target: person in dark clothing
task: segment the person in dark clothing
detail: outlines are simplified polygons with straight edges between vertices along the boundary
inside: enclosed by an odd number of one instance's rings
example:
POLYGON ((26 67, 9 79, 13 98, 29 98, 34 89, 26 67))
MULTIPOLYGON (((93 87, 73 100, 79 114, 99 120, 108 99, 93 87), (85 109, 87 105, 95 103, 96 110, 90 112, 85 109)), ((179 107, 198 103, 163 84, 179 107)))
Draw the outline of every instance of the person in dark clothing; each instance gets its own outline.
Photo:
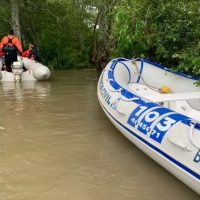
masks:
POLYGON ((0 42, 0 47, 4 53, 5 57, 5 61, 6 69, 8 72, 12 72, 12 68, 11 67, 13 62, 18 60, 17 59, 18 52, 21 56, 23 49, 22 51, 22 46, 20 40, 14 35, 14 31, 12 30, 10 30, 7 35, 3 37, 1 43, 0 42))

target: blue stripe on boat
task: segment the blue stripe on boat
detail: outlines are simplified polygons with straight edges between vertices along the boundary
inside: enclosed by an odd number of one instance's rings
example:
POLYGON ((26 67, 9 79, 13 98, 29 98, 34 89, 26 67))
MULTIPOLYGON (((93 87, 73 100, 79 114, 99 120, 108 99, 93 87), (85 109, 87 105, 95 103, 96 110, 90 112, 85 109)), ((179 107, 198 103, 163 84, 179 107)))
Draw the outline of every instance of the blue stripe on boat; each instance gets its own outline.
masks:
POLYGON ((143 60, 141 60, 141 66, 140 70, 137 81, 135 82, 139 83, 142 73, 144 65, 143 60))
POLYGON ((138 135, 121 123, 105 108, 101 102, 102 101, 99 101, 101 105, 110 117, 119 125, 124 129, 130 134, 139 140, 152 149, 164 157, 168 160, 175 164, 177 166, 191 175, 200 181, 200 174, 197 173, 192 170, 184 165, 185 164, 180 163, 180 162, 173 158, 169 155, 164 152, 160 149, 155 146, 144 139, 138 135))
MULTIPOLYGON (((117 83, 114 76, 114 70, 118 62, 118 59, 114 60, 110 68, 112 67, 112 70, 109 70, 108 77, 112 79, 109 82, 112 87, 116 90, 122 89, 121 90, 121 94, 128 99, 130 99, 134 97, 138 97, 140 99, 138 100, 132 100, 136 103, 139 104, 144 104, 144 101, 138 96, 127 90, 117 83)), ((166 71, 171 71, 169 72, 174 73, 167 68, 167 70, 162 66, 144 59, 142 60, 144 61, 155 66, 160 68, 166 71)), ((190 126, 190 121, 191 123, 192 119, 186 116, 184 117, 187 117, 187 121, 185 118, 183 118, 182 123, 186 124, 186 125, 190 126)), ((199 130, 200 130, 200 123, 196 123, 195 128, 199 130)), ((120 58, 120 62, 124 61, 128 61, 129 60, 120 58)), ((192 79, 194 79, 194 77, 188 77, 186 74, 185 77, 192 79)), ((136 60, 140 60, 142 59, 138 59, 136 60)))

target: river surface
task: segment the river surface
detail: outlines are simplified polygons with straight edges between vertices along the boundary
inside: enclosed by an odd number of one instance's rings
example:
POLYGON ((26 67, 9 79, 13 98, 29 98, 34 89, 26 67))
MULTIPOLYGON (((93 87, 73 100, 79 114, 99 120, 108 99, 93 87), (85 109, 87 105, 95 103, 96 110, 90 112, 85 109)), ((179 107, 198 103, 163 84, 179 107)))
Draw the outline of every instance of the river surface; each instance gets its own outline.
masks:
POLYGON ((199 196, 156 163, 148 157, 131 143, 112 125, 103 112, 98 102, 96 92, 97 79, 95 70, 66 71, 54 72, 52 80, 48 82, 42 82, 14 84, 0 84, 0 103, 1 107, 0 112, 0 200, 169 200, 173 199, 178 200, 200 200, 199 196))

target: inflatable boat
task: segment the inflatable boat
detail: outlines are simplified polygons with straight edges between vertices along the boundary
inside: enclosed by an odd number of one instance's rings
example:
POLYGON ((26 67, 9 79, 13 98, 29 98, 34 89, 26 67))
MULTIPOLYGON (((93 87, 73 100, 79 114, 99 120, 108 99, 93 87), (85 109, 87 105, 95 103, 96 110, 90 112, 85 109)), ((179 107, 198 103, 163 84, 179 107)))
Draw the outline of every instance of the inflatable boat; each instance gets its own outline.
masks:
POLYGON ((23 59, 16 62, 13 62, 12 68, 12 72, 2 71, 3 67, 3 61, 0 62, 0 82, 9 81, 35 81, 39 80, 40 81, 49 79, 51 74, 49 68, 40 63, 30 59, 26 58, 21 58, 23 59))
POLYGON ((182 73, 176 73, 160 65, 145 59, 133 59, 129 60, 124 58, 117 58, 108 63, 99 78, 97 90, 99 102, 105 113, 114 125, 118 128, 120 132, 145 153, 153 159, 196 192, 200 195, 200 88, 195 85, 197 78, 186 75, 182 73))

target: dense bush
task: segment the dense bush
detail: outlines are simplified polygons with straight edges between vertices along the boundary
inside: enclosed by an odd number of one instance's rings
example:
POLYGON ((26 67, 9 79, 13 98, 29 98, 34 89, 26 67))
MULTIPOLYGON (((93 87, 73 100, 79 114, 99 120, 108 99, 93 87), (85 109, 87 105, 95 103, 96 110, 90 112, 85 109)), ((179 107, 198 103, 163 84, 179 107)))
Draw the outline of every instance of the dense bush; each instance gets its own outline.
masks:
POLYGON ((169 67, 173 67, 174 69, 192 74, 200 75, 200 22, 199 18, 200 14, 200 1, 192 0, 137 0, 123 0, 115 9, 116 14, 115 19, 115 24, 113 28, 113 36, 116 45, 113 51, 115 56, 136 57, 145 57, 169 67))
MULTIPOLYGON (((92 63, 100 72, 111 57, 144 57, 179 71, 186 72, 190 74, 200 75, 200 1, 194 0, 92 0, 18 0, 20 7, 20 26, 23 45, 26 48, 30 40, 34 40, 38 45, 43 63, 53 68, 59 69, 88 67, 92 63)), ((0 26, 0 36, 3 36, 7 31, 11 23, 10 1, 0 1, 0 9, 2 16, 0 26)))

